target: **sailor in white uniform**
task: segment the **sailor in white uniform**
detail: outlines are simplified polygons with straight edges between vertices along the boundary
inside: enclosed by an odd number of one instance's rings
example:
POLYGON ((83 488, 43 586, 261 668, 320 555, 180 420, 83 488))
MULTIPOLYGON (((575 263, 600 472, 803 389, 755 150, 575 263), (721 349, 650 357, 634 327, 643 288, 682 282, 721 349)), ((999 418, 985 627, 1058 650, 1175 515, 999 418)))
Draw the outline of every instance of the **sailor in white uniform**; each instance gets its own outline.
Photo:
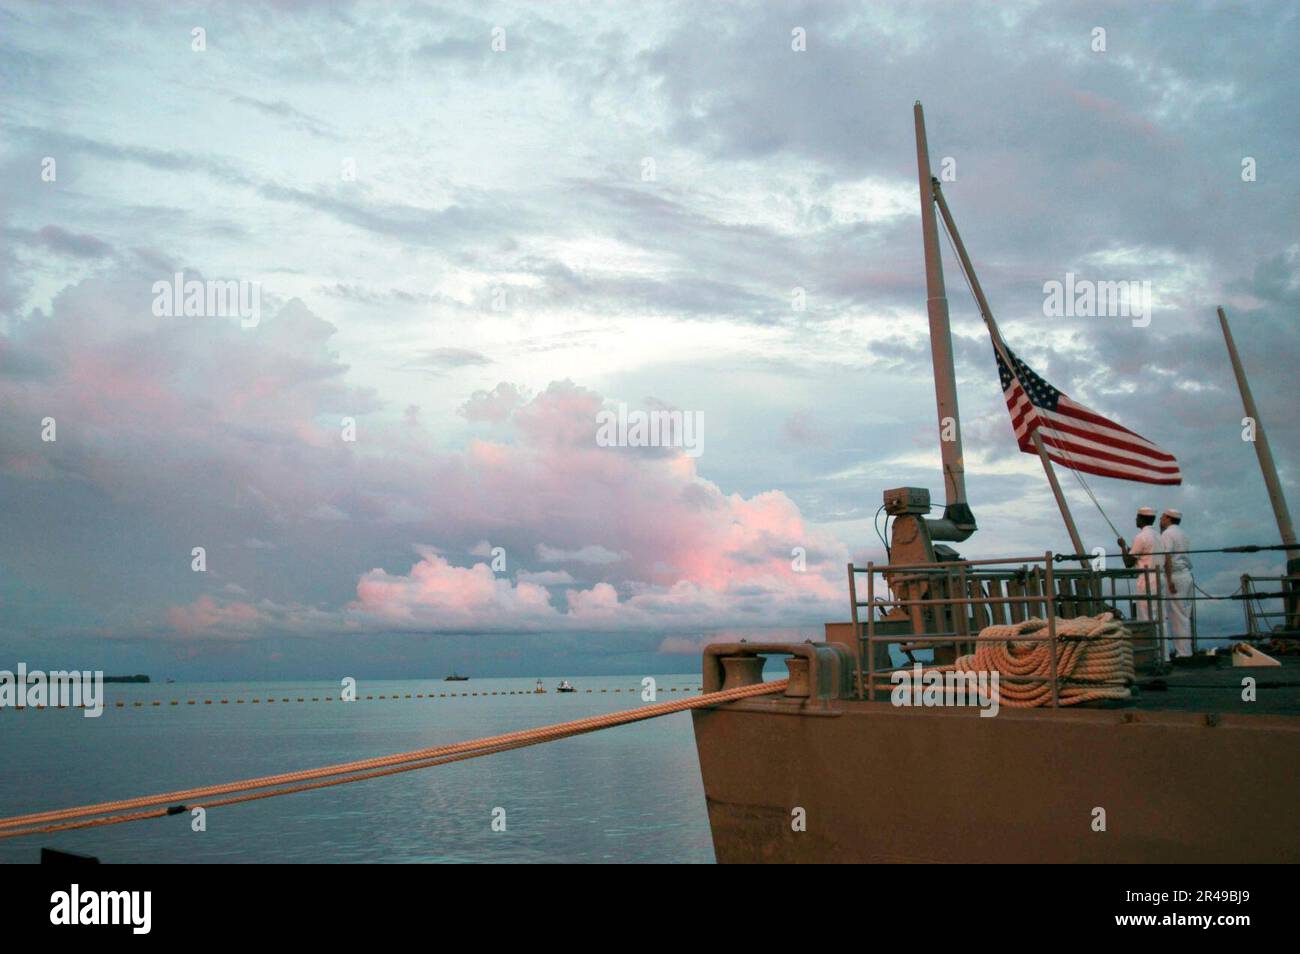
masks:
POLYGON ((1151 618, 1151 603, 1145 596, 1149 593, 1157 595, 1156 571, 1162 568, 1158 561, 1161 551, 1160 538, 1154 529, 1155 511, 1149 507, 1142 507, 1137 512, 1135 523, 1139 530, 1131 550, 1121 536, 1117 541, 1122 553, 1124 565, 1129 568, 1137 568, 1144 571, 1136 579, 1135 590, 1137 595, 1136 610, 1136 619, 1145 621, 1151 618))
POLYGON ((1161 514, 1160 525, 1161 531, 1160 538, 1164 559, 1167 592, 1165 604, 1167 634, 1171 641, 1172 655, 1192 656, 1190 612, 1193 585, 1192 566, 1188 553, 1190 548, 1187 536, 1180 526, 1182 515, 1180 511, 1168 508, 1161 514))

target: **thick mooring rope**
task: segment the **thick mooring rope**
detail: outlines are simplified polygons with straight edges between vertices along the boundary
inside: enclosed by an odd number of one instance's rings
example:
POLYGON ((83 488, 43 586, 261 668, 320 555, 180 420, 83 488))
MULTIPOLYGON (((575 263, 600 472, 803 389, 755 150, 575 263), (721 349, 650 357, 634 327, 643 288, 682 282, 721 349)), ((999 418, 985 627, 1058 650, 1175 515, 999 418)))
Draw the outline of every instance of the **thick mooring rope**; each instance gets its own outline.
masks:
POLYGON ((317 768, 159 794, 29 814, 0 819, 0 839, 32 834, 115 824, 177 814, 197 808, 209 808, 349 783, 491 754, 692 709, 705 708, 750 697, 784 692, 788 685, 788 678, 713 692, 567 722, 451 744, 317 768), (231 798, 212 800, 217 796, 235 794, 231 798))
MULTIPOLYGON (((1059 706, 1070 706, 1092 701, 1130 699, 1136 678, 1132 642, 1128 631, 1108 612, 1095 617, 1087 616, 1056 620, 1056 660, 1059 706)), ((1016 709, 1051 705, 1051 646, 1044 637, 1034 641, 1016 639, 1023 636, 1047 636, 1047 620, 1033 618, 1011 625, 992 625, 980 631, 974 654, 959 657, 954 665, 935 668, 949 671, 998 673, 1000 704, 1016 709)))

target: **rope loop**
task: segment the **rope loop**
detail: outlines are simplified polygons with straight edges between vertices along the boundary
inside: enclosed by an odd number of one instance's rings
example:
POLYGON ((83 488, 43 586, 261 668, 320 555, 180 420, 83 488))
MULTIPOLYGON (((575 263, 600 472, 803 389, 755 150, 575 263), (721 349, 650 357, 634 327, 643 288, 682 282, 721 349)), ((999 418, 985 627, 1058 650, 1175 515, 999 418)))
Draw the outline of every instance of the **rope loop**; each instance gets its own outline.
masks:
MULTIPOLYGON (((1132 686, 1136 680, 1132 640, 1128 630, 1108 612, 1094 617, 1085 616, 1056 620, 1056 663, 1059 705, 1066 706, 1101 700, 1124 700, 1132 698, 1132 686)), ((1051 644, 1045 639, 1031 640, 1017 637, 1046 636, 1048 621, 1035 617, 1010 625, 992 625, 980 631, 974 653, 959 657, 954 664, 937 669, 998 675, 1000 703, 1016 709, 1051 705, 1051 644)))

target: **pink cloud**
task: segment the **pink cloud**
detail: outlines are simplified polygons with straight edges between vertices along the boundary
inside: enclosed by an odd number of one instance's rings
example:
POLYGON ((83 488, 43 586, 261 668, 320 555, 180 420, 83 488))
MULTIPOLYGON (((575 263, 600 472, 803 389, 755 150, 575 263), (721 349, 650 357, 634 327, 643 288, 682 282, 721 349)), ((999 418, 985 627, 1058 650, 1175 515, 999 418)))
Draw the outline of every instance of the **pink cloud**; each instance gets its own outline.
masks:
POLYGON ((467 568, 453 566, 444 557, 427 550, 420 561, 404 576, 393 576, 381 569, 374 569, 363 575, 357 585, 357 600, 348 607, 355 621, 400 628, 408 626, 481 631, 499 629, 535 629, 559 618, 547 589, 535 583, 514 581, 496 576, 486 564, 479 563, 467 568))
POLYGON ((263 614, 253 605, 243 602, 231 601, 219 603, 211 596, 203 595, 190 605, 168 609, 166 616, 167 626, 183 635, 224 636, 235 636, 249 633, 259 624, 265 621, 263 614))
POLYGON ((604 403, 598 393, 559 381, 516 410, 511 419, 513 441, 472 442, 465 454, 444 463, 450 468, 426 503, 453 524, 472 520, 475 533, 489 522, 509 527, 513 536, 535 539, 532 549, 544 563, 562 562, 586 581, 555 595, 524 575, 522 583, 481 564, 465 569, 429 552, 403 576, 375 569, 361 577, 350 612, 355 620, 431 630, 605 630, 736 625, 774 626, 821 618, 842 610, 844 549, 831 535, 808 526, 793 501, 777 490, 748 497, 725 493, 697 473, 695 460, 672 448, 647 453, 595 444, 595 418, 604 403), (796 570, 796 547, 806 553, 807 567, 796 570))
POLYGON ((521 404, 523 399, 520 391, 515 385, 502 381, 491 391, 477 391, 459 409, 462 416, 471 421, 483 421, 497 423, 504 422, 521 404))
POLYGON ((841 611, 844 549, 831 535, 808 526, 794 503, 780 491, 769 491, 750 497, 726 493, 697 474, 695 460, 670 449, 649 455, 595 444, 595 415, 603 400, 595 393, 564 381, 553 385, 515 412, 511 440, 496 442, 473 439, 462 454, 443 454, 419 465, 439 472, 410 504, 435 516, 443 531, 477 541, 459 551, 488 555, 484 529, 507 528, 512 538, 535 541, 525 548, 504 547, 508 571, 495 572, 486 561, 458 567, 445 554, 449 547, 418 546, 419 559, 403 574, 376 568, 359 575, 353 600, 336 612, 321 615, 295 606, 257 616, 249 604, 214 604, 208 599, 171 615, 174 628, 186 632, 260 623, 354 631, 495 632, 677 630, 745 626, 766 628, 824 619, 841 611), (542 564, 564 564, 567 572, 537 573, 529 563, 534 559, 542 564), (806 552, 806 567, 796 570, 796 547, 806 552))
POLYGON ((699 461, 674 448, 599 447, 596 415, 607 404, 602 395, 569 381, 554 382, 530 399, 508 382, 474 395, 464 407, 467 421, 491 424, 492 433, 447 450, 434 412, 415 421, 346 382, 346 370, 329 346, 335 328, 294 299, 246 330, 233 320, 154 318, 149 312, 147 279, 110 284, 88 279, 57 295, 53 315, 34 317, 0 342, 19 362, 41 355, 42 374, 25 380, 0 378, 0 398, 16 410, 0 422, 0 470, 26 481, 71 481, 92 487, 117 521, 139 522, 156 544, 142 544, 135 559, 152 560, 156 573, 134 572, 131 580, 168 579, 196 544, 208 547, 214 587, 239 585, 239 593, 206 594, 208 579, 185 573, 194 591, 180 607, 167 587, 130 595, 139 630, 154 631, 160 611, 173 635, 411 629, 428 631, 681 629, 804 622, 842 613, 844 548, 831 534, 808 525, 794 502, 777 490, 746 496, 727 493, 699 473, 699 461), (505 550, 507 571, 497 574, 486 561, 459 567, 454 558, 487 541, 505 550), (418 542, 427 545, 406 570, 364 569, 418 542), (32 435, 44 415, 58 418, 58 443, 42 444, 32 435), (357 441, 342 440, 338 424, 343 416, 357 419, 357 441), (807 552, 806 570, 792 567, 795 547, 807 552))

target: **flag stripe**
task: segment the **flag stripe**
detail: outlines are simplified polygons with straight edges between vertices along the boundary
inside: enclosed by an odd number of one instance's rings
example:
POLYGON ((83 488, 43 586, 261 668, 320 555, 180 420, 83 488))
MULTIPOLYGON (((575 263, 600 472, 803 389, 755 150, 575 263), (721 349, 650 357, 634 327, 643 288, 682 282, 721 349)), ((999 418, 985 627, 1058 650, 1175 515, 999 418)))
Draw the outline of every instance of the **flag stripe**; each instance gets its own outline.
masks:
MULTIPOLYGON (((1074 427, 1057 419, 1057 415, 1038 409, 1039 428, 1045 434, 1050 432, 1058 434, 1068 449, 1072 445, 1118 460, 1139 464, 1151 460, 1149 465, 1154 469, 1170 473, 1178 472, 1177 461, 1165 454, 1151 461, 1152 455, 1144 452, 1144 448, 1100 434, 1074 427)), ((1019 439, 1027 440, 1033 429, 1023 424, 1015 428, 1019 439)))
POLYGON ((1120 471, 1107 467, 1097 466, 1081 461, 1076 458, 1065 458, 1056 453, 1048 452, 1049 458, 1061 465, 1068 468, 1086 473, 1113 478, 1158 485, 1181 485, 1181 476, 1159 477, 1139 475, 1126 471, 1120 471))
POLYGON ((1053 387, 1008 350, 1009 368, 995 348, 1001 382, 1018 445, 1026 453, 1037 453, 1032 437, 1037 432, 1048 457, 1063 466, 1087 473, 1152 484, 1175 485, 1181 483, 1181 472, 1175 457, 1136 433, 1076 402, 1053 387))
POLYGON ((1055 430, 1072 435, 1086 441, 1092 441, 1111 448, 1115 451, 1127 452, 1141 458, 1177 465, 1174 457, 1163 452, 1151 450, 1144 445, 1136 444, 1132 441, 1113 437, 1104 432, 1077 427, 1059 419, 1058 415, 1054 415, 1049 412, 1046 416, 1055 430))
POLYGON ((1087 449, 1067 441, 1061 441, 1042 430, 1040 435, 1044 444, 1057 449, 1076 459, 1083 457, 1091 459, 1134 468, 1139 471, 1145 470, 1150 472, 1174 476, 1179 475, 1179 468, 1175 466, 1143 464, 1139 461, 1101 451, 1087 449))
POLYGON ((1174 457, 1139 435, 1119 425, 1113 425, 1064 396, 1058 405, 1056 413, 1076 418, 1091 424, 1099 425, 1112 432, 1118 432, 1129 437, 1127 443, 1133 446, 1139 446, 1151 457, 1173 461, 1174 457))
POLYGON ((1036 427, 1027 423, 1017 430, 1018 443, 1022 449, 1030 453, 1037 453, 1030 439, 1035 430, 1039 433, 1044 445, 1057 450, 1057 454, 1048 456, 1062 457, 1062 462, 1069 466, 1069 461, 1087 459, 1094 462, 1094 466, 1104 466, 1103 462, 1118 465, 1114 470, 1118 471, 1129 468, 1124 474, 1139 480, 1142 473, 1149 472, 1155 475, 1179 476, 1179 469, 1175 461, 1172 466, 1164 463, 1149 462, 1141 458, 1113 453, 1096 446, 1092 440, 1062 436, 1057 433, 1061 428, 1053 421, 1051 413, 1038 409, 1033 412, 1036 427))

